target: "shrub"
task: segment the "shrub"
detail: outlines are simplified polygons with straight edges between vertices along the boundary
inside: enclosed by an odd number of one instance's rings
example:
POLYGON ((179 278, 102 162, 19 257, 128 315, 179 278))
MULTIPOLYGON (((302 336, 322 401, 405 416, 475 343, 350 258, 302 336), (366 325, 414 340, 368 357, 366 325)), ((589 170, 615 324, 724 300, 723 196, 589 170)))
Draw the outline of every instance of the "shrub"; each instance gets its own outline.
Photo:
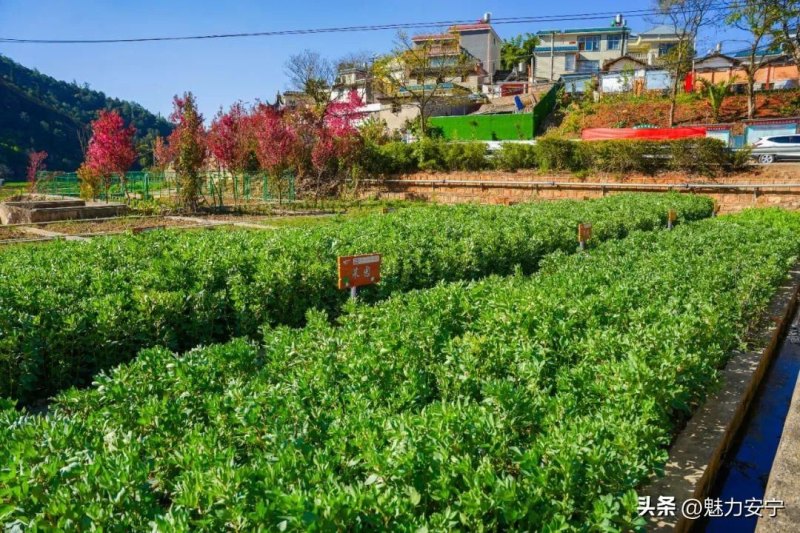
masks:
POLYGON ((538 168, 537 150, 535 145, 516 143, 504 143, 499 151, 494 154, 493 161, 495 167, 500 170, 513 171, 520 169, 534 169, 538 168))
POLYGON ((597 141, 580 143, 576 150, 576 166, 593 171, 616 173, 639 172, 649 174, 655 173, 664 164, 663 143, 658 142, 631 140, 615 140, 611 141, 597 141))
POLYGON ((672 170, 707 175, 711 175, 731 167, 732 154, 721 140, 710 138, 690 138, 671 141, 666 144, 669 151, 669 161, 668 168, 672 170))
POLYGON ((424 137, 422 139, 413 144, 413 152, 416 159, 419 170, 431 172, 447 170, 447 164, 444 153, 445 143, 441 140, 424 137))
POLYGON ((466 143, 448 143, 444 145, 443 152, 445 163, 448 170, 473 171, 483 170, 489 166, 489 161, 487 157, 487 145, 482 142, 468 142, 466 143))
POLYGON ((553 137, 543 137, 537 141, 536 148, 536 156, 541 170, 548 171, 576 170, 581 167, 580 163, 576 160, 576 142, 570 140, 553 137))
POLYGON ((399 141, 393 141, 382 145, 371 143, 366 143, 360 159, 360 163, 369 174, 376 175, 387 175, 408 173, 415 172, 418 168, 413 145, 399 141))

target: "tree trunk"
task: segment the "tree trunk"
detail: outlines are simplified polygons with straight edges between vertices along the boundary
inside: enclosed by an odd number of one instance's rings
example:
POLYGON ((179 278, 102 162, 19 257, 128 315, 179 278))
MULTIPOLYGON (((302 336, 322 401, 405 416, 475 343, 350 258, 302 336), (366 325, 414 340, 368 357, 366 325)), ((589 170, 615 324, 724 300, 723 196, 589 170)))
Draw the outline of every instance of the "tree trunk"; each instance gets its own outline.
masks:
POLYGON ((669 122, 669 127, 673 127, 675 123, 677 92, 678 94, 679 77, 676 71, 676 75, 672 85, 670 97, 669 122))
POLYGON ((748 108, 747 113, 748 119, 754 118, 755 106, 755 96, 754 83, 755 85, 754 72, 752 75, 749 71, 747 74, 747 100, 748 108))

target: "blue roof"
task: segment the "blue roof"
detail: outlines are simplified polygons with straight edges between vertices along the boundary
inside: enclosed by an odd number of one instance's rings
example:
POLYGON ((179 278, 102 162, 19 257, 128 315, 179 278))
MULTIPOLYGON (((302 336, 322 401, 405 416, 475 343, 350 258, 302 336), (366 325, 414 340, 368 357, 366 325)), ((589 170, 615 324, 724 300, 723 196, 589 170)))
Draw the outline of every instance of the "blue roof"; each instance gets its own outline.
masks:
MULTIPOLYGON (((564 52, 577 51, 579 50, 577 45, 564 45, 560 46, 555 46, 552 51, 555 52, 564 52)), ((535 53, 542 52, 551 52, 551 46, 537 46, 533 49, 535 53)))
MULTIPOLYGON (((783 53, 779 46, 772 45, 768 46, 760 47, 756 50, 756 57, 773 56, 778 56, 783 54, 783 53)), ((732 54, 732 57, 739 58, 749 58, 752 50, 748 49, 749 50, 741 50, 736 52, 732 54)))

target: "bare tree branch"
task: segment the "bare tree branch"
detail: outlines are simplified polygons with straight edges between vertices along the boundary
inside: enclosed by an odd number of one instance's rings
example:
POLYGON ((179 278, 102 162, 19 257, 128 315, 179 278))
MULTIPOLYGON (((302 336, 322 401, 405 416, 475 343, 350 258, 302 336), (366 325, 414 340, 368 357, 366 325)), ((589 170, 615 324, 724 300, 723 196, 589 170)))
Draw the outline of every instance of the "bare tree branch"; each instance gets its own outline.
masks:
POLYGON ((329 94, 336 75, 336 69, 333 63, 316 52, 308 50, 291 56, 285 64, 285 73, 289 79, 290 87, 294 90, 307 94, 318 105, 326 103, 329 99, 329 94))

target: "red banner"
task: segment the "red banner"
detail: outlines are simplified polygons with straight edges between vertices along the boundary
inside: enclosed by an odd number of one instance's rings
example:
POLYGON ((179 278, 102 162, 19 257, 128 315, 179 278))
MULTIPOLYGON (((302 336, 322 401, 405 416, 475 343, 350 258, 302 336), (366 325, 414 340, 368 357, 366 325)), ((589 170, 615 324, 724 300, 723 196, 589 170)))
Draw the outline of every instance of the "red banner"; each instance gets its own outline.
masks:
POLYGON ((677 128, 593 128, 583 129, 581 137, 584 140, 602 140, 625 139, 660 140, 665 140, 695 137, 706 137, 706 127, 679 127, 677 128))

